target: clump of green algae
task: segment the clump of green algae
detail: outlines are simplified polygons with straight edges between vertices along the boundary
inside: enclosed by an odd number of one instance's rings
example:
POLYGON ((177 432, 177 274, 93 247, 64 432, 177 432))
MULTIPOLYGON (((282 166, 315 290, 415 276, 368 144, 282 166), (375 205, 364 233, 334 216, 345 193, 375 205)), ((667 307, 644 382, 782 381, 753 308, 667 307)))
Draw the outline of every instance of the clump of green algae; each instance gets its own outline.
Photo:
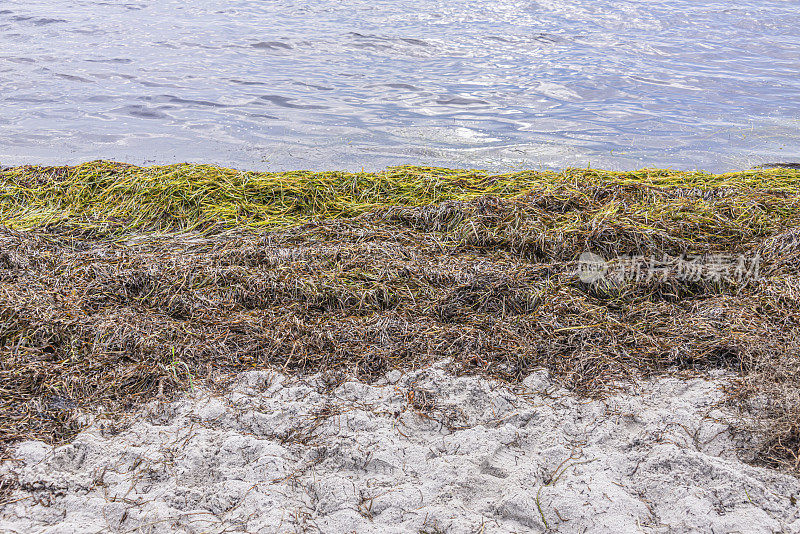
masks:
MULTIPOLYGON (((129 230, 140 228, 176 231, 236 226, 269 227, 296 224, 319 218, 351 217, 391 206, 415 207, 455 200, 468 201, 487 194, 508 199, 530 194, 570 193, 581 188, 618 185, 640 189, 653 188, 679 188, 703 190, 734 188, 751 191, 755 201, 760 191, 795 194, 800 186, 800 170, 782 169, 755 170, 723 174, 646 169, 633 172, 615 172, 581 169, 568 169, 561 172, 531 171, 492 175, 480 171, 419 167, 395 167, 376 173, 319 172, 245 172, 206 165, 181 164, 165 166, 139 167, 103 161, 96 161, 73 167, 16 167, 0 172, 0 223, 16 228, 32 228, 63 224, 81 228, 129 230)), ((645 218, 692 216, 695 208, 701 209, 694 217, 701 219, 705 214, 699 204, 679 206, 676 214, 664 213, 665 208, 674 209, 676 205, 649 205, 646 199, 632 208, 645 218)), ((797 215, 797 203, 788 203, 774 209, 773 216, 790 218, 797 215)), ((733 206, 744 223, 750 214, 746 205, 733 206)))

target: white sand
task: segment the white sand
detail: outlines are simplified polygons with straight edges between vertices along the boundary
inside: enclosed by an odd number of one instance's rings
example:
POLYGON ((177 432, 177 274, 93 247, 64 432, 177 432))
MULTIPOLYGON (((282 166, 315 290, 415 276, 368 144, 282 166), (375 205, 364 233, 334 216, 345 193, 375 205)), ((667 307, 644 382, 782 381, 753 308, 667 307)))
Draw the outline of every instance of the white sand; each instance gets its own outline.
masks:
POLYGON ((332 532, 541 532, 547 530, 569 533, 684 532, 800 532, 799 479, 742 463, 713 403, 719 399, 716 381, 660 379, 602 402, 583 402, 554 387, 542 371, 524 382, 530 394, 515 393, 499 383, 473 377, 454 378, 439 367, 403 375, 393 371, 382 386, 348 382, 325 394, 323 377, 303 382, 276 374, 253 372, 242 375, 237 386, 222 398, 202 391, 178 402, 152 406, 132 427, 113 437, 96 421, 70 444, 54 449, 37 441, 19 445, 16 461, 1 466, 24 485, 0 514, 1 532, 332 532), (416 404, 433 406, 428 417, 418 415, 408 402, 408 391, 415 389, 416 404))

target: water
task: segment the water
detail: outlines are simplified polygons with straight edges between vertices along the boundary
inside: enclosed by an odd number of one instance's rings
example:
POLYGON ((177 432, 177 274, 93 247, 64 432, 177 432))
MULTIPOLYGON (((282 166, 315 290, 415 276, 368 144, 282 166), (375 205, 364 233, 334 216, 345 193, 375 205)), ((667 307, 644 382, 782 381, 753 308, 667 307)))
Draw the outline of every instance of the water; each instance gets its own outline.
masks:
POLYGON ((101 157, 140 164, 198 161, 250 169, 375 169, 409 163, 494 169, 596 167, 624 170, 652 166, 719 171, 739 169, 766 161, 800 160, 800 1, 606 0, 473 0, 458 2, 423 0, 315 0, 310 2, 237 0, 41 1, 0 0, 0 164, 72 163, 101 157))

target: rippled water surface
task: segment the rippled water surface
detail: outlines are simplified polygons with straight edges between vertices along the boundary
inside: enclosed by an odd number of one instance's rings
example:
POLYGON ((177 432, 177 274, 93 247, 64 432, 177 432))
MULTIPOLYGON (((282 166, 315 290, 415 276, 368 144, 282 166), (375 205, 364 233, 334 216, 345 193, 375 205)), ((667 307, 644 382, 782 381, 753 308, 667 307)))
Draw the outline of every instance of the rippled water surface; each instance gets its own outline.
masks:
POLYGON ((723 171, 775 160, 800 160, 800 1, 606 0, 475 0, 452 2, 425 0, 314 0, 307 2, 238 0, 56 1, 0 0, 0 164, 77 162, 101 157, 135 163, 200 161, 253 169, 377 169, 389 165, 416 163, 496 169, 585 166, 625 169, 655 166, 723 171))

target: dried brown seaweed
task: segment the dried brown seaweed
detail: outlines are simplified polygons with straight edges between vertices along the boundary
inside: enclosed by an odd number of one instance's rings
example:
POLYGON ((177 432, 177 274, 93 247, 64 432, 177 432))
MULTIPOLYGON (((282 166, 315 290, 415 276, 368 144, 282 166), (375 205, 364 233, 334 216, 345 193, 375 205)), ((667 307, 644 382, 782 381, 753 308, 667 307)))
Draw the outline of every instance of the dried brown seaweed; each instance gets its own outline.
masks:
MULTIPOLYGON (((217 373, 271 366, 286 372, 344 371, 369 381, 393 368, 410 368, 449 357, 456 372, 476 372, 515 382, 535 368, 545 367, 565 385, 583 395, 596 396, 612 390, 620 381, 658 374, 696 374, 722 368, 736 374, 728 395, 742 413, 741 429, 764 436, 752 459, 796 469, 800 466, 800 318, 799 173, 766 177, 763 188, 754 187, 755 177, 661 178, 657 174, 648 181, 615 174, 602 183, 594 176, 525 177, 528 194, 513 194, 513 198, 479 193, 474 184, 464 186, 472 199, 433 199, 427 204, 383 202, 350 218, 316 218, 259 229, 246 225, 224 231, 205 220, 191 232, 161 233, 164 219, 154 213, 134 224, 120 218, 124 231, 89 231, 82 214, 57 227, 37 222, 25 230, 2 229, 0 242, 0 440, 6 444, 29 437, 63 442, 80 429, 78 413, 89 408, 122 413, 153 397, 167 397, 217 373), (744 277, 690 277, 680 270, 646 274, 654 260, 679 262, 688 257, 759 259, 759 270, 744 277), (628 276, 588 283, 580 277, 579 255, 587 250, 609 259, 609 270, 626 263, 628 276)), ((37 174, 17 168, 4 173, 35 183, 37 174)), ((45 180, 72 179, 70 171, 50 172, 45 180)), ((499 179, 483 176, 483 183, 496 187, 499 179)), ((414 181, 426 171, 412 171, 414 181)))

